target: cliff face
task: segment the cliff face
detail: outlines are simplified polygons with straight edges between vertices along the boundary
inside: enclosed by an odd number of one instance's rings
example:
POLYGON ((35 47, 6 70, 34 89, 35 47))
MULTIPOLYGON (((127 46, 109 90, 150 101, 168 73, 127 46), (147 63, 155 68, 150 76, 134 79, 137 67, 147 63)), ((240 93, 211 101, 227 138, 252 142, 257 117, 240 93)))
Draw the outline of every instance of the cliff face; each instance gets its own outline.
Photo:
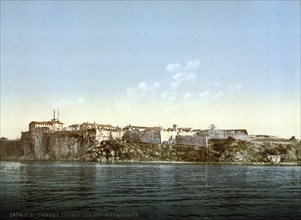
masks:
POLYGON ((1 160, 73 160, 84 155, 87 147, 91 144, 89 139, 84 140, 83 136, 84 136, 83 132, 78 131, 62 132, 49 133, 45 132, 43 128, 39 128, 32 132, 23 132, 22 135, 21 140, 17 141, 11 141, 1 140, 0 156, 1 160))
POLYGON ((0 160, 19 160, 24 154, 23 146, 19 140, 9 140, 1 139, 0 142, 0 160))
POLYGON ((41 129, 37 129, 35 133, 29 132, 24 132, 20 141, 12 141, 1 139, 0 154, 0 160, 45 160, 68 161, 88 161, 99 162, 122 161, 175 161, 198 162, 268 162, 267 155, 280 155, 282 162, 292 162, 301 161, 301 146, 300 141, 292 140, 277 139, 273 140, 267 139, 254 140, 250 141, 237 140, 230 138, 224 140, 220 139, 210 139, 207 147, 190 146, 182 145, 136 143, 129 141, 104 141, 99 143, 93 134, 82 131, 63 131, 52 133, 46 133, 41 129))

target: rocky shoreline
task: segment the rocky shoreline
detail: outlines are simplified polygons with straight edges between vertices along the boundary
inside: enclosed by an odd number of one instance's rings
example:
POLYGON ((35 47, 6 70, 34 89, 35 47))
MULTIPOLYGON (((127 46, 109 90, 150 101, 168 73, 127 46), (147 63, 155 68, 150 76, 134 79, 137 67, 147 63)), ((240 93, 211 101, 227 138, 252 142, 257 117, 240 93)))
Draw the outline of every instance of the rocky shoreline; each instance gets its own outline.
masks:
POLYGON ((221 165, 225 166, 229 165, 252 166, 301 166, 301 161, 293 162, 282 162, 278 163, 264 162, 199 162, 177 161, 129 161, 101 162, 103 163, 88 161, 76 161, 64 160, 60 161, 50 160, 15 160, 3 159, 5 160, 0 160, 0 165, 2 161, 3 162, 32 162, 63 163, 78 163, 87 164, 85 163, 92 164, 97 164, 118 165, 139 164, 147 164, 178 165, 221 165))
POLYGON ((99 144, 95 140, 88 137, 83 137, 80 132, 44 134, 38 139, 38 143, 32 143, 31 137, 23 137, 19 140, 13 141, 1 138, 0 147, 0 161, 75 161, 105 163, 189 163, 212 164, 264 165, 275 165, 284 166, 301 165, 301 144, 299 140, 293 139, 254 138, 248 141, 237 140, 233 138, 223 139, 216 139, 210 140, 207 147, 203 147, 180 145, 156 144, 137 143, 122 141, 107 141, 99 144), (270 155, 278 156, 282 161, 274 163, 267 158, 270 155))
MULTIPOLYGON (((295 162, 282 162, 278 163, 264 162, 251 162, 253 163, 247 162, 188 162, 170 161, 140 161, 136 163, 138 163, 144 164, 142 163, 149 164, 191 164, 210 165, 237 165, 256 166, 301 166, 301 161, 295 162)), ((124 162, 118 162, 122 164, 124 162)), ((136 162, 129 162, 131 163, 135 163, 136 162)))

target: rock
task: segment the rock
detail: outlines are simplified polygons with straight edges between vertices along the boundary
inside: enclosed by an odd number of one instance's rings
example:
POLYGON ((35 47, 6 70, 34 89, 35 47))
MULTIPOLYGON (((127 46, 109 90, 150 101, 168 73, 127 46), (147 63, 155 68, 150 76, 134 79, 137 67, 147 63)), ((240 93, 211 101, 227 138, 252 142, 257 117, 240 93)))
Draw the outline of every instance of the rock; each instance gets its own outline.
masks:
POLYGON ((98 162, 97 159, 98 158, 92 158, 91 161, 94 162, 98 162))
POLYGON ((301 161, 301 150, 300 141, 294 139, 290 140, 286 139, 255 139, 250 141, 228 140, 216 139, 218 140, 210 140, 207 148, 179 145, 164 144, 166 145, 155 144, 134 143, 121 141, 112 142, 108 141, 100 146, 93 135, 87 136, 85 132, 77 131, 66 131, 51 133, 45 132, 45 129, 38 129, 34 132, 23 132, 21 140, 12 141, 5 139, 1 139, 0 152, 0 160, 68 160, 72 161, 76 158, 81 161, 89 161, 93 160, 103 162, 107 161, 122 160, 131 161, 148 160, 159 161, 157 160, 174 161, 215 162, 219 161, 224 162, 234 161, 251 162, 265 162, 267 155, 281 155, 283 162, 297 161, 301 161))

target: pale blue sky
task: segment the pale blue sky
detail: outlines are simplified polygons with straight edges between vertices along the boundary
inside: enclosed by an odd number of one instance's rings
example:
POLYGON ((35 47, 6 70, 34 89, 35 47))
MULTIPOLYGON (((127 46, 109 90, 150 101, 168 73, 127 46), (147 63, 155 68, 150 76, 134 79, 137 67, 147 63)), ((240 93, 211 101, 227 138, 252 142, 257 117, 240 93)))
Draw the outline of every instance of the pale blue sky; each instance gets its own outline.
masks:
POLYGON ((251 134, 268 134, 289 137, 293 135, 300 137, 300 1, 178 1, 174 2, 118 1, 108 2, 100 1, 1 1, 1 136, 13 138, 20 136, 20 131, 27 130, 28 123, 33 120, 47 120, 51 118, 53 108, 60 108, 62 121, 67 125, 87 121, 124 126, 130 123, 139 125, 168 127, 175 123, 179 125, 205 129, 209 124, 214 123, 220 128, 247 128, 251 134))

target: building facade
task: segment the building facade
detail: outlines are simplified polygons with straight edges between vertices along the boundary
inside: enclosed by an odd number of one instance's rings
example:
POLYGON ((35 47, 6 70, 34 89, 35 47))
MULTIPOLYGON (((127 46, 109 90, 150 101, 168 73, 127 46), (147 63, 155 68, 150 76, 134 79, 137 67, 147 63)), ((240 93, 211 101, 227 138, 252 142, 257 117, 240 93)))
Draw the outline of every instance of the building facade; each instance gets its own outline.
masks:
POLYGON ((34 131, 35 128, 47 128, 49 132, 62 131, 63 129, 63 123, 61 122, 57 119, 53 119, 50 121, 41 121, 43 122, 34 121, 30 122, 29 127, 29 131, 34 131))

